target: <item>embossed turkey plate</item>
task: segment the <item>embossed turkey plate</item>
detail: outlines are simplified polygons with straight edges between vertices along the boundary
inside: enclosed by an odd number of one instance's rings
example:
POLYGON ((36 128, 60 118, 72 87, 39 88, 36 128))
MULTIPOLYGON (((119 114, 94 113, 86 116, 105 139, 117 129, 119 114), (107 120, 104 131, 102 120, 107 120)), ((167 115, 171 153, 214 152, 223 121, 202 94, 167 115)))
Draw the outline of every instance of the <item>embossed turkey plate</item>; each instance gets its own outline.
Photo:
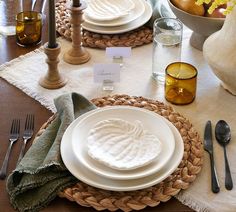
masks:
MULTIPOLYGON (((144 177, 155 173, 163 167, 170 159, 173 154, 175 147, 175 142, 173 134, 169 127, 160 115, 156 114, 153 112, 148 112, 147 110, 129 106, 113 106, 99 109, 95 112, 83 119, 74 127, 72 135, 72 144, 73 152, 79 162, 85 167, 96 174, 108 178, 122 180, 135 179, 144 177), (133 123, 138 120, 142 123, 144 130, 146 130, 157 137, 161 143, 161 150, 157 157, 152 160, 152 162, 145 166, 131 170, 120 170, 114 169, 105 165, 90 157, 88 154, 87 140, 89 132, 98 122, 116 118, 124 120, 130 123, 133 123)), ((107 159, 110 161, 113 159, 107 159)))
POLYGON ((175 143, 175 147, 174 152, 170 160, 166 164, 165 166, 158 171, 152 174, 145 177, 139 178, 135 180, 130 179, 128 180, 120 180, 108 178, 95 174, 94 172, 86 168, 83 164, 78 161, 76 157, 73 153, 72 142, 72 134, 77 124, 84 118, 92 114, 97 111, 93 110, 81 116, 74 121, 67 129, 63 136, 61 144, 61 153, 62 159, 65 165, 70 172, 78 179, 91 186, 107 190, 118 191, 129 191, 142 189, 147 188, 156 184, 162 181, 175 171, 182 159, 184 151, 184 147, 182 138, 180 134, 173 124, 172 124, 164 118, 163 119, 169 127, 174 135, 175 143))
POLYGON ((86 16, 86 10, 85 8, 85 13, 83 17, 85 22, 89 24, 96 25, 96 26, 111 27, 123 25, 128 23, 140 17, 144 13, 145 9, 145 0, 134 0, 133 2, 135 5, 134 9, 129 12, 129 14, 123 17, 118 18, 114 20, 104 21, 95 20, 91 19, 87 14, 86 16))

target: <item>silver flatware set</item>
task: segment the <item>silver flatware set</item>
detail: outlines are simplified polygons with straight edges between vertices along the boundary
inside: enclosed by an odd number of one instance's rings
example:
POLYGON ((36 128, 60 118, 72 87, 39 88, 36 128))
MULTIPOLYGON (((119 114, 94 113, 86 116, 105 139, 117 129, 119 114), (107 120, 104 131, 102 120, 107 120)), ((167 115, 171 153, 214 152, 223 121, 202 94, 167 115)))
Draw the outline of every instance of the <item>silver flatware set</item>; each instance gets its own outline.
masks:
MULTIPOLYGON (((18 119, 14 119, 12 122, 10 131, 9 142, 10 142, 4 159, 0 172, 0 179, 5 179, 7 175, 7 171, 8 163, 12 147, 15 142, 19 139, 20 135, 20 120, 18 119)), ((32 138, 33 134, 34 126, 34 115, 30 114, 28 114, 26 118, 24 132, 22 138, 23 138, 23 142, 20 153, 19 158, 17 163, 21 162, 20 161, 24 155, 25 151, 25 147, 28 140, 32 138)))
MULTIPOLYGON (((215 137, 218 142, 224 149, 225 170, 225 188, 228 190, 232 190, 233 186, 233 182, 232 179, 229 165, 226 150, 226 145, 230 142, 231 136, 230 128, 228 124, 223 120, 221 120, 217 122, 215 129, 215 137)), ((216 171, 214 160, 213 148, 212 129, 211 121, 207 121, 206 126, 205 124, 204 139, 204 150, 208 152, 210 157, 211 173, 211 188, 214 193, 218 193, 220 191, 220 187, 216 171)))

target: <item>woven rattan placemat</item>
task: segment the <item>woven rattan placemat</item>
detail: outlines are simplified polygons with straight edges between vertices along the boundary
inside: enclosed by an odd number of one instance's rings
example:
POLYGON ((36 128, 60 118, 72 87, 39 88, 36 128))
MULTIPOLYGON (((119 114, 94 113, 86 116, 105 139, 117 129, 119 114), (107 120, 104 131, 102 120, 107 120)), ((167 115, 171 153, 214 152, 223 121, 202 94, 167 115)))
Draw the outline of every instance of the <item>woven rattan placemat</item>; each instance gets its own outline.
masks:
MULTIPOLYGON (((197 174, 200 172, 203 162, 203 145, 199 137, 199 135, 192 125, 189 120, 188 120, 180 114, 174 111, 171 106, 165 104, 158 101, 140 97, 134 97, 126 95, 115 95, 93 99, 92 101, 96 106, 100 107, 116 105, 127 105, 147 109, 161 115, 167 119, 179 130, 184 142, 184 156, 179 166, 170 176, 160 183, 149 188, 136 191, 124 192, 107 191, 90 186, 78 181, 76 185, 66 189, 58 194, 61 197, 67 198, 71 201, 74 201, 83 206, 95 208, 97 210, 102 210, 106 209, 113 211, 120 209, 124 211, 140 210, 148 206, 155 207, 161 202, 166 202, 181 191, 188 188, 195 179, 197 174)), ((40 135, 54 118, 52 117, 44 124, 39 132, 40 135)))
MULTIPOLYGON (((143 45, 152 42, 152 30, 149 28, 144 26, 134 30, 125 33, 117 34, 102 34, 86 31, 88 30, 83 30, 82 36, 82 40, 83 46, 95 48, 99 48, 104 49, 107 47, 121 46, 126 47, 135 47, 143 45)), ((66 2, 69 0, 59 0, 56 4, 56 11, 55 9, 56 17, 56 27, 59 34, 69 40, 71 40, 71 32, 70 15, 69 11, 66 7, 66 2)))

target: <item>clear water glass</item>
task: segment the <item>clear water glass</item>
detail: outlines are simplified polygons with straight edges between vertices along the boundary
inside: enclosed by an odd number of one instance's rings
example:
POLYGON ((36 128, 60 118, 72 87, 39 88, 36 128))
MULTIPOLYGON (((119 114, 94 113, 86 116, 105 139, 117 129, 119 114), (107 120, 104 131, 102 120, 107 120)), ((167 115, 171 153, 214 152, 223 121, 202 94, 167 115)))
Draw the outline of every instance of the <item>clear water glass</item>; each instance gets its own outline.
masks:
POLYGON ((183 25, 178 19, 172 18, 159 18, 154 21, 153 30, 153 43, 152 66, 152 75, 154 79, 160 82, 164 83, 165 79, 165 70, 166 68, 170 63, 182 61, 181 60, 182 34, 183 34, 183 25))
POLYGON ((1 13, 0 22, 0 35, 8 36, 15 35, 15 16, 17 12, 17 6, 18 6, 15 2, 17 1, 11 0, 0 0, 0 15, 1 13), (15 3, 10 3, 13 2, 15 3))

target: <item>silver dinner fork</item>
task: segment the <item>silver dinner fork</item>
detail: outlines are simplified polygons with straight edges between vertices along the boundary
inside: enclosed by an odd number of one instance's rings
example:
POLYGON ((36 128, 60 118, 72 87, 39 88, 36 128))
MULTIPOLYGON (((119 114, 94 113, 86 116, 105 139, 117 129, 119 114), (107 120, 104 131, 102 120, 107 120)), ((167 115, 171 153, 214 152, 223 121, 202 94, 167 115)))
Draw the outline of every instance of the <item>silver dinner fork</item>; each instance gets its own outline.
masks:
POLYGON ((18 119, 14 119, 12 122, 10 133, 10 135, 9 139, 10 143, 5 156, 2 167, 0 171, 0 179, 5 179, 5 178, 7 174, 7 168, 10 154, 13 143, 17 141, 19 137, 20 127, 20 120, 18 119))
POLYGON ((25 123, 25 128, 23 134, 23 142, 20 153, 17 164, 20 162, 24 155, 26 145, 28 140, 32 138, 34 129, 34 115, 30 114, 27 114, 26 120, 25 123))

